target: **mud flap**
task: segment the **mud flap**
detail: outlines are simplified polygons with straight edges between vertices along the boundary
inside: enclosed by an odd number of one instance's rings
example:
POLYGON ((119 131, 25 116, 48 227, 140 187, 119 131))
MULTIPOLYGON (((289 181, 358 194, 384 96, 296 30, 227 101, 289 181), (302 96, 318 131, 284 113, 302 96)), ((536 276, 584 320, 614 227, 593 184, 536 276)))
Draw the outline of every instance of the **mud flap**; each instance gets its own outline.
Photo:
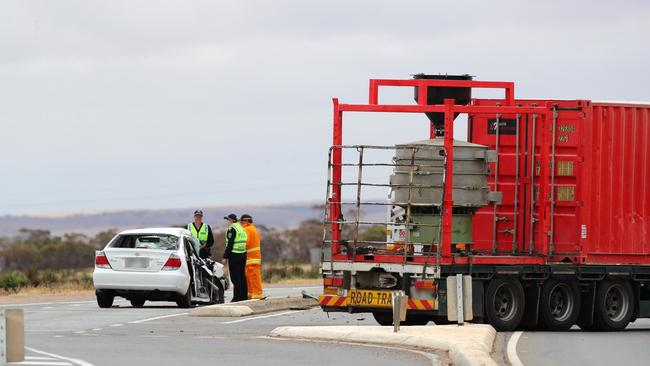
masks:
MULTIPOLYGON (((447 321, 458 321, 457 294, 457 283, 456 276, 449 276, 446 278, 447 292, 447 321)), ((465 275, 462 280, 463 304, 463 313, 465 322, 473 320, 472 281, 472 277, 465 275)))
POLYGON ((577 322, 581 327, 589 327, 593 326, 594 322, 594 311, 595 302, 596 284, 594 283, 585 291, 581 291, 581 307, 579 316, 577 322))
POLYGON ((538 326, 539 316, 539 311, 541 292, 541 286, 535 282, 533 285, 524 287, 526 301, 525 304, 525 310, 523 318, 521 324, 522 327, 527 328, 535 328, 538 326))

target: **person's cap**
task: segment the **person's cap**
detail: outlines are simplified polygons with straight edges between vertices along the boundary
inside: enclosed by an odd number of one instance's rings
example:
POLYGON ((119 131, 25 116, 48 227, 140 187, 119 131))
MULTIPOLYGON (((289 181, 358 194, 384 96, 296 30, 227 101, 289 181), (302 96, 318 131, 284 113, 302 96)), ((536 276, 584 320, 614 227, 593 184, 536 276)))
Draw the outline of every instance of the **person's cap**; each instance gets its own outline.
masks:
POLYGON ((242 221, 247 220, 251 220, 252 222, 252 216, 248 214, 243 214, 241 217, 241 219, 242 221))
POLYGON ((237 221, 237 217, 236 214, 232 213, 224 217, 224 219, 233 221, 237 221))
POLYGON ((198 210, 194 211, 194 216, 203 216, 203 211, 201 210, 198 210))

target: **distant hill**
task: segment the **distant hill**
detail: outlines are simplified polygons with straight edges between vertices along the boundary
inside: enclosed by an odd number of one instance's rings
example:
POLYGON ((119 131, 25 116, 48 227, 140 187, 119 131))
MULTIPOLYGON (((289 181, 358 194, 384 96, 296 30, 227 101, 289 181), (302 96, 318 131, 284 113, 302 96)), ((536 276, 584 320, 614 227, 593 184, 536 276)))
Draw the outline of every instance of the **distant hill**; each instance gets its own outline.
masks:
MULTIPOLYGON (((96 213, 92 214, 74 214, 66 216, 51 217, 47 216, 16 216, 8 215, 0 218, 0 236, 15 236, 21 228, 49 230, 55 235, 71 232, 83 233, 89 235, 108 229, 116 229, 121 230, 145 227, 155 227, 187 224, 192 220, 193 208, 182 209, 136 210, 96 213)), ((315 208, 315 204, 295 204, 260 206, 236 207, 228 206, 203 208, 205 221, 215 229, 224 225, 223 217, 230 213, 242 214, 247 213, 252 215, 257 223, 271 227, 288 228, 297 226, 301 221, 312 218, 322 219, 323 208, 315 208)), ((385 217, 385 208, 380 206, 372 206, 362 211, 366 219, 381 220, 385 217)))

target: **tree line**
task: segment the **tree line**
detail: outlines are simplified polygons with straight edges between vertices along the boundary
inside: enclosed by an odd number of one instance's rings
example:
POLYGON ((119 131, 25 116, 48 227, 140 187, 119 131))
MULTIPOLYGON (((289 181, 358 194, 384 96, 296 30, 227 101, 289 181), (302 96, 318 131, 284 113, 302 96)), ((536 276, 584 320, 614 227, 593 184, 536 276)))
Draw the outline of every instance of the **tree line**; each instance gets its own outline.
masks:
MULTIPOLYGON (((103 249, 113 237, 117 234, 117 230, 113 229, 102 231, 92 236, 76 233, 70 233, 59 236, 53 235, 48 230, 30 229, 21 229, 20 234, 14 238, 0 237, 0 256, 4 261, 4 271, 62 270, 94 267, 95 250, 103 249)), ((284 229, 267 227, 263 225, 257 225, 261 238, 261 247, 264 261, 270 263, 305 263, 310 260, 310 248, 320 248, 323 240, 323 222, 315 219, 308 219, 303 221, 295 228, 284 229)), ((385 227, 376 226, 360 229, 359 240, 385 240, 385 227)), ((221 259, 225 248, 225 229, 214 230, 215 243, 212 251, 213 259, 221 259)), ((181 228, 186 225, 176 225, 181 228)))

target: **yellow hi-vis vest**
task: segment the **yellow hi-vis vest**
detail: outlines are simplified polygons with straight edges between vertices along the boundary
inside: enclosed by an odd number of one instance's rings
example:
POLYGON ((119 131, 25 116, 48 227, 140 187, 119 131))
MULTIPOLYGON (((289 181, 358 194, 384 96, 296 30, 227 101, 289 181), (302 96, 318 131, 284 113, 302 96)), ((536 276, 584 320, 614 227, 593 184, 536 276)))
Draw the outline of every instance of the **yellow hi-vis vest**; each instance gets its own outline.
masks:
POLYGON ((208 238, 208 225, 204 223, 203 222, 197 233, 197 231, 193 223, 189 223, 187 229, 189 231, 190 231, 192 236, 196 238, 202 243, 203 243, 207 242, 208 238))
POLYGON ((227 233, 231 228, 235 228, 236 234, 232 249, 232 253, 239 254, 246 253, 246 249, 247 235, 245 230, 240 223, 232 223, 226 231, 226 246, 228 243, 227 233))

